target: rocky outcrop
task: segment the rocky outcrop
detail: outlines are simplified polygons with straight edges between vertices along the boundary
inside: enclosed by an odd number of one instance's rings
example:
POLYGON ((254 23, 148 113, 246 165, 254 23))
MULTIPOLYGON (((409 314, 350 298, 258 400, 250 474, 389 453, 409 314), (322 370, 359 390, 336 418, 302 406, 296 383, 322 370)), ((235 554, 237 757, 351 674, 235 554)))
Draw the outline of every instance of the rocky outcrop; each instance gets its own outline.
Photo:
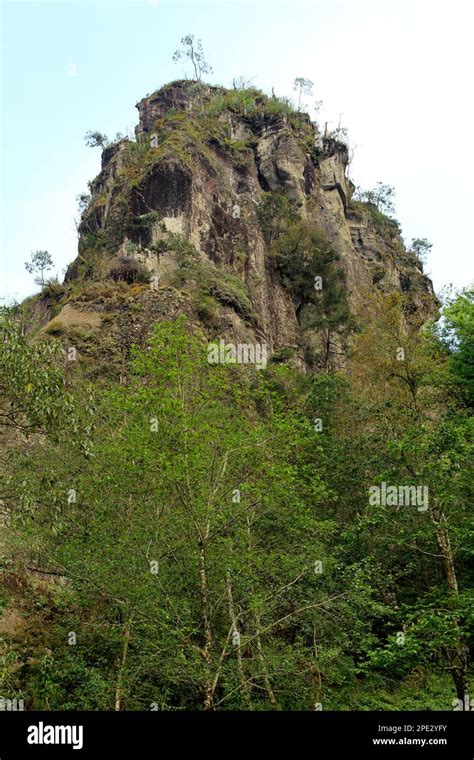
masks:
POLYGON ((334 139, 322 136, 306 114, 297 114, 259 93, 235 93, 186 81, 174 83, 138 102, 137 143, 125 139, 103 151, 102 171, 92 184, 92 200, 80 224, 79 257, 68 270, 66 281, 110 279, 127 258, 132 260, 144 283, 147 271, 152 286, 147 298, 161 299, 163 286, 189 296, 196 323, 227 338, 266 341, 272 354, 290 348, 300 366, 306 365, 304 328, 294 298, 277 271, 259 214, 266 193, 282 194, 298 209, 301 219, 316 225, 337 255, 345 277, 345 293, 352 313, 362 311, 367 294, 375 289, 402 291, 423 322, 437 307, 431 283, 404 247, 398 224, 351 200, 354 187, 348 176, 347 146, 334 139), (198 296, 211 299, 216 311, 212 320, 203 305, 198 296), (243 292, 251 307, 237 308, 243 292), (189 266, 183 265, 183 257, 191 256, 189 266))
POLYGON ((139 101, 136 106, 139 112, 139 122, 135 131, 137 139, 143 139, 146 135, 154 132, 157 121, 165 116, 172 110, 193 112, 199 111, 215 95, 225 92, 224 88, 203 85, 199 83, 190 81, 177 81, 166 86, 139 101))

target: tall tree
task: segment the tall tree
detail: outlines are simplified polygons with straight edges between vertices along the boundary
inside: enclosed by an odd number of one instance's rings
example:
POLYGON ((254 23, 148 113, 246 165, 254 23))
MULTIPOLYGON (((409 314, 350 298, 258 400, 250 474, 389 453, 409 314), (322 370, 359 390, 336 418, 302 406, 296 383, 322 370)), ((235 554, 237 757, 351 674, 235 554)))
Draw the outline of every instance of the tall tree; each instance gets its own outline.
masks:
POLYGON ((181 39, 182 48, 178 49, 174 52, 172 60, 176 62, 186 57, 191 63, 193 68, 195 81, 201 82, 203 75, 212 73, 212 68, 206 60, 201 40, 195 40, 194 35, 189 34, 181 39))

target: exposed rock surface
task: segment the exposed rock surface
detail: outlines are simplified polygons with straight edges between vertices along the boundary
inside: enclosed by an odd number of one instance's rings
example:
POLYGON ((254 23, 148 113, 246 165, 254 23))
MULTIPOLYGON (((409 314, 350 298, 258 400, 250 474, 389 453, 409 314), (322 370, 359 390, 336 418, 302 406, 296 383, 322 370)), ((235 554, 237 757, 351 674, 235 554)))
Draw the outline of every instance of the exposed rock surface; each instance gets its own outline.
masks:
POLYGON ((164 316, 176 313, 178 303, 185 300, 191 318, 206 331, 229 339, 266 340, 270 353, 291 347, 300 366, 305 366, 303 327, 293 298, 276 270, 258 213, 265 192, 281 193, 298 205, 301 218, 317 225, 337 254, 345 274, 345 289, 350 310, 357 315, 373 288, 403 291, 413 311, 425 320, 437 307, 430 281, 404 247, 397 223, 370 213, 371 209, 350 201, 354 187, 348 177, 348 155, 346 146, 334 139, 322 137, 307 115, 273 111, 271 99, 255 97, 252 108, 220 105, 227 92, 221 88, 199 86, 193 82, 176 82, 138 102, 137 143, 124 139, 103 151, 102 170, 92 184, 92 200, 81 221, 79 255, 65 276, 68 283, 108 278, 134 281, 138 270, 144 284, 143 270, 149 274, 151 285, 137 290, 138 303, 156 302, 164 316), (193 294, 200 289, 205 272, 212 278, 216 270, 233 278, 231 284, 209 286, 217 311, 210 319, 205 305, 196 303, 193 294), (180 268, 179 239, 194 247, 201 268, 188 268, 188 277, 177 283, 176 274, 180 268), (238 281, 251 304, 241 308, 231 292, 239 293, 238 281), (128 276, 126 261, 131 262, 128 276))

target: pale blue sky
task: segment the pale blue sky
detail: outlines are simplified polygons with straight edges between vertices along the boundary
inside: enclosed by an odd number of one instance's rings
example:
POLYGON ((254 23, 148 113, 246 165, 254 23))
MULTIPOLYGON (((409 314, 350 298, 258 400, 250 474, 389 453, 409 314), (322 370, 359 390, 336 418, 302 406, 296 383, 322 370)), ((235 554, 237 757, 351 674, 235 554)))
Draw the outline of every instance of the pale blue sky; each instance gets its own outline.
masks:
POLYGON ((110 136, 133 129, 137 120, 136 101, 186 71, 183 64, 170 61, 181 37, 190 32, 201 38, 215 73, 208 80, 229 86, 234 75, 253 77, 256 86, 291 96, 293 78, 302 75, 314 81, 314 99, 324 100, 322 119, 336 124, 340 113, 356 152, 350 175, 356 183, 368 188, 380 180, 397 187, 396 212, 406 238, 427 237, 434 245, 428 267, 438 291, 444 284, 467 285, 472 281, 473 237, 471 220, 473 204, 472 95, 472 2, 461 0, 384 0, 335 2, 331 0, 228 2, 135 1, 27 2, 2 2, 2 99, 1 103, 2 213, 0 296, 8 301, 24 297, 36 289, 23 264, 33 249, 48 249, 60 274, 76 254, 77 241, 74 223, 77 212, 76 196, 99 171, 101 152, 86 147, 83 138, 87 130, 100 130, 110 136))

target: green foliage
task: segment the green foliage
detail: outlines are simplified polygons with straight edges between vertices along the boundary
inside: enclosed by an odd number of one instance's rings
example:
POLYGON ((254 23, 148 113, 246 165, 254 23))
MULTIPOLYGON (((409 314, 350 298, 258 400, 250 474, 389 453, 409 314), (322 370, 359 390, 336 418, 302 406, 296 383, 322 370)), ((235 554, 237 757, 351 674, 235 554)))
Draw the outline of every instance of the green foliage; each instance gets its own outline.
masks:
POLYGON ((109 138, 104 134, 97 131, 88 131, 84 137, 87 147, 100 147, 104 150, 110 143, 109 138))
POLYGON ((251 87, 240 89, 235 89, 214 95, 205 109, 209 114, 218 115, 228 110, 244 116, 258 115, 291 114, 294 110, 290 102, 287 98, 268 97, 261 90, 251 87))
POLYGON ((186 57, 191 63, 196 81, 201 82, 203 74, 212 73, 212 68, 206 60, 201 40, 195 40, 194 35, 186 35, 181 41, 182 48, 175 51, 173 55, 173 61, 176 62, 186 57))
POLYGON ((81 279, 92 278, 97 276, 99 272, 101 260, 101 255, 103 251, 105 243, 103 233, 87 231, 82 233, 79 240, 78 251, 79 256, 78 275, 81 279))
POLYGON ((215 313, 209 298, 214 299, 222 304, 232 307, 245 321, 254 324, 256 320, 254 309, 247 286, 238 276, 224 270, 220 269, 209 263, 199 262, 192 265, 186 272, 186 278, 194 278, 198 284, 197 298, 198 312, 203 309, 211 310, 210 319, 215 313))
MULTIPOLYGON (((162 223, 162 218, 159 212, 155 211, 152 211, 147 213, 132 217, 129 228, 129 234, 132 236, 139 236, 144 233, 149 233, 154 225, 162 223)), ((164 226, 162 226, 162 231, 164 231, 164 226)))
POLYGON ((287 362, 292 359, 295 353, 295 349, 290 346, 285 346, 272 354, 271 358, 271 362, 276 364, 283 363, 287 362))
POLYGON ((412 253, 416 260, 422 264, 426 263, 429 253, 433 246, 426 238, 413 238, 410 245, 408 249, 409 253, 412 253))
MULTIPOLYGON (((106 685, 112 667, 114 683, 125 630, 132 635, 123 681, 123 703, 131 709, 139 709, 134 695, 139 687, 144 702, 161 700, 164 708, 200 707, 210 698, 225 708, 268 706, 272 693, 258 687, 268 676, 284 707, 309 704, 315 697, 312 679, 297 669, 301 659, 314 657, 312 645, 315 622, 321 638, 331 637, 331 624, 319 618, 318 607, 335 611, 339 604, 330 573, 320 578, 314 571, 314 555, 332 566, 323 542, 334 532, 326 520, 314 512, 326 490, 315 469, 319 446, 309 423, 293 414, 267 416, 266 423, 257 421, 248 383, 224 367, 208 365, 206 343, 186 332, 183 321, 158 326, 148 350, 135 353, 129 386, 112 388, 102 398, 99 416, 103 423, 94 440, 94 457, 77 462, 64 439, 47 486, 42 478, 32 478, 28 490, 29 511, 15 521, 15 531, 25 532, 48 568, 60 568, 70 580, 68 587, 76 606, 60 612, 61 630, 82 630, 84 622, 73 622, 71 617, 95 611, 91 624, 103 623, 101 638, 92 643, 85 630, 80 662, 67 655, 68 644, 57 639, 54 662, 42 660, 35 669, 35 693, 48 710, 63 701, 100 708, 111 706, 112 692, 106 685), (90 702, 89 672, 94 658, 99 690, 90 702), (238 648, 231 642, 232 614, 236 614, 242 642, 238 648), (73 483, 78 498, 63 508, 65 482, 73 483), (79 684, 70 697, 73 668, 79 668, 79 684), (236 607, 229 617, 229 586, 236 607), (98 662, 93 651, 99 646, 103 653, 98 662), (236 488, 241 491, 241 500, 232 499, 236 488), (282 691, 282 687, 295 681, 294 688, 282 691), (48 508, 42 507, 46 487, 48 508)), ((343 626, 351 624, 351 606, 339 610, 343 626)), ((18 478, 30 470, 31 459, 20 461, 18 478)), ((40 465, 46 453, 40 448, 35 454, 40 465)), ((259 397, 271 399, 262 383, 259 397)))
MULTIPOLYGON (((400 234, 400 229, 398 221, 382 211, 373 203, 360 201, 353 197, 350 202, 350 208, 360 216, 365 217, 374 224, 378 233, 391 245, 395 244, 399 249, 401 255, 406 256, 405 248, 402 245, 397 243, 397 239, 400 234)), ((414 260, 413 254, 412 259, 414 260)))
POLYGON ((382 214, 387 215, 394 212, 393 200, 395 195, 395 189, 391 186, 378 182, 374 188, 366 191, 358 188, 354 196, 355 199, 374 207, 382 214))
MULTIPOLYGON (((0 397, 3 403, 0 418, 1 427, 10 427, 21 431, 25 435, 40 432, 53 438, 57 437, 61 430, 69 430, 74 434, 79 433, 79 421, 81 415, 72 395, 67 389, 61 363, 61 346, 57 343, 35 343, 31 345, 19 331, 13 314, 7 309, 3 309, 0 315, 0 341, 2 348, 0 355, 0 397)), ((79 437, 80 446, 87 447, 86 441, 91 429, 87 425, 83 437, 79 437)), ((85 403, 84 408, 86 416, 93 408, 85 403)))
POLYGON ((337 266, 338 257, 321 231, 310 222, 299 222, 290 226, 274 243, 271 251, 275 264, 284 284, 291 294, 296 307, 297 316, 306 305, 306 323, 314 327, 335 327, 349 321, 349 312, 345 296, 343 271, 337 266))
POLYGON ((313 83, 311 80, 300 77, 294 80, 293 88, 298 94, 298 112, 301 110, 302 100, 301 101, 303 95, 311 96, 312 94, 313 83))
MULTIPOLYGON (((157 324, 147 346, 133 349, 127 376, 97 388, 92 406, 85 386, 69 384, 70 368, 61 364, 52 350, 39 343, 29 345, 8 313, 2 323, 4 352, 0 372, 2 398, 10 401, 1 420, 6 446, 4 461, 7 488, 1 497, 8 518, 3 540, 14 558, 3 566, 7 582, 1 605, 16 604, 29 621, 27 628, 4 637, 2 662, 8 689, 25 696, 27 709, 112 710, 118 701, 120 709, 310 710, 319 702, 327 709, 449 709, 460 688, 469 688, 465 654, 472 645, 474 575, 472 569, 474 527, 469 505, 473 497, 468 468, 472 447, 472 421, 458 383, 470 354, 472 297, 464 293, 447 311, 448 334, 419 330, 408 321, 401 322, 403 303, 394 296, 367 306, 367 323, 356 338, 348 374, 303 374, 281 362, 291 357, 284 349, 262 373, 249 366, 209 365, 205 337, 191 330, 187 318, 157 324), (429 509, 370 503, 369 488, 375 483, 409 483, 415 480, 429 487, 429 509), (27 448, 9 435, 11 421, 30 434, 27 448), (17 577, 24 578, 21 595, 12 590, 17 577), (405 348, 404 362, 395 357, 399 346, 405 348), (78 635, 75 646, 67 640, 71 631, 78 635), (40 588, 37 576, 53 579, 40 588)), ((297 257, 301 240, 309 253, 302 269, 311 272, 312 245, 322 261, 331 248, 313 229, 294 221, 277 236, 274 249, 297 257)), ((241 298, 240 285, 211 270, 203 292, 241 298)), ((198 272, 194 250, 177 235, 161 242, 179 249, 183 277, 198 272)))
POLYGON ((30 273, 38 273, 38 275, 35 279, 35 283, 44 286, 44 273, 53 267, 53 261, 48 251, 43 251, 37 250, 30 255, 30 261, 25 263, 25 269, 30 273))
POLYGON ((262 198, 257 210, 258 219, 265 238, 268 244, 272 244, 278 237, 292 225, 297 224, 300 220, 300 215, 299 206, 297 202, 289 198, 284 191, 277 191, 262 193, 262 198))
POLYGON ((439 335, 443 343, 450 352, 450 363, 455 380, 465 394, 466 399, 472 406, 474 402, 474 289, 465 289, 449 302, 443 310, 442 317, 438 330, 439 335))

